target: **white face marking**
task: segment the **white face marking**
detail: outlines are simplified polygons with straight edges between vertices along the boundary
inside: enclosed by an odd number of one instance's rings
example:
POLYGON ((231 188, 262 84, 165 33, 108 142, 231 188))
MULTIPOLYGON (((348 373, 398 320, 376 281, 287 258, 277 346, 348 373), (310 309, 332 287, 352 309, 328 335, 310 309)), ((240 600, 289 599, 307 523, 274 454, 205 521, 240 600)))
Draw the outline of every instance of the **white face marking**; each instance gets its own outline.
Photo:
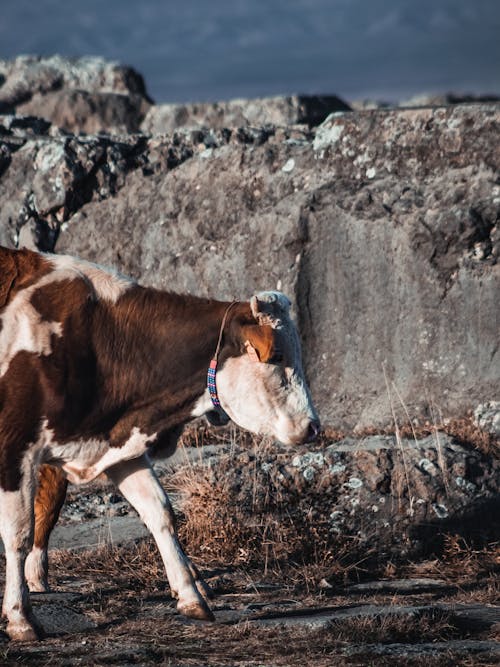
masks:
POLYGON ((284 364, 272 364, 253 361, 248 354, 228 359, 217 373, 217 387, 222 407, 237 424, 253 432, 270 435, 287 445, 305 441, 311 421, 318 419, 303 374, 298 335, 295 327, 288 314, 289 303, 285 296, 279 293, 261 293, 253 306, 258 320, 273 327, 279 337, 281 349, 284 359, 284 364))
POLYGON ((292 368, 282 368, 268 364, 255 363, 247 355, 229 359, 217 375, 217 386, 221 404, 232 420, 242 427, 255 433, 273 436, 284 444, 293 444, 304 441, 310 422, 317 419, 308 390, 302 377, 292 368))
POLYGON ((90 262, 84 260, 63 255, 59 256, 49 255, 45 255, 55 269, 60 270, 71 270, 76 274, 80 276, 84 276, 92 285, 98 298, 115 303, 125 291, 135 284, 134 280, 123 275, 112 269, 104 268, 90 262))

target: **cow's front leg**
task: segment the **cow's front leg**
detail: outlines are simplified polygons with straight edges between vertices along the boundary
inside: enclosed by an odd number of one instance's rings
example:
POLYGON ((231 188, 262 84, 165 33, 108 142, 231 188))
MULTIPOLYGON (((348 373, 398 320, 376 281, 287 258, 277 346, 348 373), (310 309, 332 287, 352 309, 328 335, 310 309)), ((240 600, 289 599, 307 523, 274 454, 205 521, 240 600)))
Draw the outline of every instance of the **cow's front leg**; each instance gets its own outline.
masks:
MULTIPOLYGON (((178 596, 177 610, 185 616, 202 620, 213 620, 213 615, 196 584, 197 572, 181 548, 175 529, 175 519, 169 499, 158 480, 147 457, 143 456, 137 459, 120 463, 107 470, 107 474, 139 514, 142 520, 151 532, 158 546, 161 555, 172 592, 178 596)), ((199 581, 202 589, 207 585, 199 581)))
POLYGON ((49 591, 48 578, 48 544, 51 533, 57 521, 66 496, 68 482, 65 473, 59 468, 45 464, 40 467, 38 478, 38 484, 34 506, 35 519, 33 547, 26 560, 25 567, 25 574, 28 586, 30 591, 41 592, 49 591))
POLYGON ((41 629, 31 611, 28 588, 25 580, 24 569, 26 557, 32 545, 33 533, 33 512, 34 478, 33 472, 30 466, 26 466, 20 482, 20 488, 14 491, 6 490, 0 490, 0 533, 4 543, 6 564, 5 589, 2 608, 2 615, 8 618, 7 633, 11 639, 28 641, 39 638, 42 634, 41 629))

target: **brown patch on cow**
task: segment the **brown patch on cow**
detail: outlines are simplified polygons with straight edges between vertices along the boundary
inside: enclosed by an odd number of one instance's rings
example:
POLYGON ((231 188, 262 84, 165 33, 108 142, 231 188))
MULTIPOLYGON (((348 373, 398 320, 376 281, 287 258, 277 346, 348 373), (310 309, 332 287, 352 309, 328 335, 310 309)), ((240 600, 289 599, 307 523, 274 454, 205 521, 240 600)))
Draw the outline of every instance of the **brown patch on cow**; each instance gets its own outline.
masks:
POLYGON ((66 492, 68 484, 65 474, 61 469, 45 464, 40 467, 38 478, 38 487, 34 507, 35 517, 34 546, 44 549, 47 547, 51 532, 57 521, 66 496, 66 492))
POLYGON ((54 322, 60 322, 64 325, 68 326, 73 324, 72 319, 80 313, 82 307, 89 301, 95 300, 92 289, 88 283, 82 278, 77 277, 72 279, 67 279, 51 282, 34 290, 30 299, 31 304, 45 321, 54 322))
POLYGON ((21 468, 22 460, 29 443, 34 443, 38 437, 43 400, 36 360, 36 356, 22 350, 11 360, 8 370, 0 379, 0 487, 7 491, 15 491, 19 489, 22 475, 21 468))
POLYGON ((51 355, 37 357, 38 372, 43 393, 43 402, 42 413, 48 420, 48 425, 54 432, 56 441, 63 442, 81 435, 88 436, 94 435, 93 426, 84 423, 88 415, 92 413, 98 397, 96 352, 91 343, 94 309, 95 305, 94 294, 89 284, 81 278, 50 283, 34 291, 30 302, 44 320, 61 322, 62 336, 52 336, 51 346, 52 350, 51 355))
POLYGON ((42 277, 53 270, 49 262, 42 256, 28 249, 16 250, 0 247, 0 310, 4 307, 13 299, 17 292, 35 283, 42 277))

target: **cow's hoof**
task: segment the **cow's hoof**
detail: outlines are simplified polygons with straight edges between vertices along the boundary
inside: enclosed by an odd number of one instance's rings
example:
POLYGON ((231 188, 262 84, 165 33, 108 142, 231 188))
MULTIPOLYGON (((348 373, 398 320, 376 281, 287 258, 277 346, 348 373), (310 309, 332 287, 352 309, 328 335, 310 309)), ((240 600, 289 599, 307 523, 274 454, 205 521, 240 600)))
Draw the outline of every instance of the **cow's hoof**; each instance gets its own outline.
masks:
POLYGON ((199 620, 210 621, 214 621, 215 618, 212 612, 203 599, 199 602, 192 602, 187 604, 177 603, 177 609, 179 613, 187 617, 199 620))
POLYGON ((214 598, 215 595, 208 584, 201 578, 196 579, 195 583, 199 593, 207 601, 214 598))
POLYGON ((43 637, 43 633, 38 623, 31 624, 27 621, 23 622, 11 623, 7 625, 6 631, 11 640, 18 641, 37 641, 43 637))
POLYGON ((28 586, 30 592, 41 593, 47 593, 51 592, 51 589, 47 582, 42 580, 33 580, 27 582, 28 586))

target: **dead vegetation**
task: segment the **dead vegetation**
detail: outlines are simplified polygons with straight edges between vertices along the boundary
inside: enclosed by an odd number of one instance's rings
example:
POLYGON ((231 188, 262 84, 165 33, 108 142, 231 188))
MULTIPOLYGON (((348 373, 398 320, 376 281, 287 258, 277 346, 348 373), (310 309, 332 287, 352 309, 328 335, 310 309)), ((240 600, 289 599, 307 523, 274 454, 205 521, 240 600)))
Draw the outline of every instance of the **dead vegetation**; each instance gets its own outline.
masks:
POLYGON ((55 550, 51 552, 51 566, 54 572, 53 577, 57 580, 69 578, 70 583, 75 577, 90 580, 94 578, 100 579, 105 572, 115 585, 123 585, 124 589, 135 590, 142 590, 146 588, 155 588, 155 581, 163 590, 165 580, 164 567, 157 548, 153 540, 148 538, 129 545, 118 547, 107 545, 103 545, 95 549, 78 551, 55 550))
POLYGON ((394 613, 350 618, 335 622, 331 624, 331 630, 338 640, 353 643, 405 643, 439 641, 460 637, 461 633, 456 624, 453 614, 446 610, 435 608, 431 608, 416 611, 410 618, 408 614, 394 613))
MULTIPOLYGON (((72 588, 70 581, 78 576, 77 590, 82 594, 75 607, 96 623, 95 631, 65 636, 53 636, 38 644, 0 644, 0 663, 6 667, 20 664, 64 666, 83 664, 96 667, 102 665, 162 665, 190 667, 209 666, 256 667, 261 664, 270 667, 302 667, 313 664, 318 667, 353 665, 454 667, 458 665, 491 665, 496 664, 488 654, 469 657, 450 648, 438 650, 436 654, 418 653, 418 646, 465 638, 471 636, 451 611, 440 609, 434 602, 427 608, 417 608, 414 612, 402 613, 397 606, 406 603, 403 595, 389 599, 378 596, 365 597, 364 604, 380 604, 381 614, 354 616, 319 627, 278 624, 266 627, 257 621, 267 616, 263 609, 276 609, 275 616, 291 608, 304 613, 325 603, 322 592, 307 596, 302 586, 302 596, 289 597, 291 592, 284 584, 286 577, 279 578, 283 586, 267 594, 258 588, 262 580, 254 570, 254 591, 248 584, 250 574, 241 570, 226 571, 225 584, 214 604, 221 614, 228 608, 253 610, 247 620, 222 620, 214 625, 185 621, 175 613, 175 602, 163 589, 164 581, 152 542, 148 541, 126 548, 112 547, 80 554, 59 551, 56 558, 58 588, 72 588), (373 653, 373 645, 394 645, 394 654, 378 655, 373 653), (406 645, 411 645, 412 650, 405 652, 406 645)), ((354 597, 340 593, 334 603, 340 607, 359 603, 354 597)), ((483 633, 482 639, 495 636, 483 633)))
MULTIPOLYGON (((173 666, 296 667, 313 664, 317 667, 352 665, 453 667, 497 664, 489 653, 471 654, 453 648, 453 639, 498 640, 498 625, 481 630, 469 629, 450 609, 450 604, 499 604, 500 551, 498 542, 478 544, 456 533, 445 534, 440 549, 424 560, 388 557, 368 548, 354 536, 332 533, 330 524, 323 522, 308 494, 266 469, 271 445, 229 429, 218 433, 216 442, 209 430, 197 429, 184 435, 184 445, 191 453, 181 471, 164 479, 168 489, 184 493, 184 508, 179 518, 181 541, 217 595, 213 605, 217 615, 233 609, 250 611, 248 620, 226 621, 208 625, 183 621, 175 612, 175 601, 170 596, 160 556, 152 538, 122 547, 104 546, 92 551, 51 551, 52 580, 59 591, 77 590, 82 596, 73 606, 96 624, 96 631, 67 637, 51 636, 39 645, 22 646, 0 642, 0 665, 56 665, 156 664, 173 666), (354 616, 330 622, 328 627, 286 626, 266 627, 255 622, 269 610, 285 615, 295 608, 305 613, 328 604, 330 608, 378 604, 384 613, 354 616), (194 448, 209 444, 223 445, 228 457, 241 455, 246 463, 242 479, 229 473, 231 465, 214 478, 210 467, 197 465, 194 448), (379 579, 387 580, 429 578, 443 582, 441 589, 403 594, 389 590, 369 593, 357 592, 354 583, 379 579), (375 654, 375 645, 395 645, 394 654, 375 654), (419 646, 434 646, 444 642, 437 652, 419 653, 419 646), (398 607, 416 605, 415 613, 400 613, 398 607)), ((454 424, 454 437, 470 437, 469 425, 454 424)), ((318 449, 344 435, 325 433, 318 449)), ((400 437, 414 437, 400 428, 400 437)), ((491 445, 483 441, 483 452, 491 445)), ((321 502, 321 482, 317 500, 321 502)))
MULTIPOLYGON (((377 549, 377 534, 370 547, 370 530, 377 532, 376 527, 365 524, 363 541, 353 533, 336 531, 325 509, 325 498, 334 505, 336 494, 343 493, 344 482, 333 488, 325 473, 318 473, 317 481, 305 488, 303 476, 290 477, 289 467, 281 465, 280 455, 272 452, 272 446, 248 435, 243 449, 237 431, 220 436, 229 450, 226 456, 218 458, 215 467, 189 462, 167 480, 168 487, 182 497, 182 513, 179 524, 180 537, 189 551, 205 563, 230 563, 236 566, 259 567, 264 572, 308 572, 307 580, 326 578, 335 584, 386 574, 388 556, 377 549)), ((475 543, 468 544, 466 537, 448 535, 439 527, 425 526, 426 535, 433 532, 434 550, 427 554, 451 572, 455 562, 462 575, 464 562, 482 568, 481 577, 495 572, 499 564, 492 555, 497 549, 497 544, 488 537, 475 543)), ((412 497, 408 470, 403 465, 404 473, 399 474, 399 500, 412 497)), ((412 559, 408 555, 393 553, 388 560, 398 572, 412 559)), ((439 461, 439 450, 437 463, 440 467, 444 484, 448 478, 445 463, 439 461)), ((454 432, 464 436, 469 432, 455 423, 454 432)), ((204 431, 196 435, 198 444, 206 444, 204 431)), ((397 468, 394 462, 392 470, 395 480, 397 468)))

